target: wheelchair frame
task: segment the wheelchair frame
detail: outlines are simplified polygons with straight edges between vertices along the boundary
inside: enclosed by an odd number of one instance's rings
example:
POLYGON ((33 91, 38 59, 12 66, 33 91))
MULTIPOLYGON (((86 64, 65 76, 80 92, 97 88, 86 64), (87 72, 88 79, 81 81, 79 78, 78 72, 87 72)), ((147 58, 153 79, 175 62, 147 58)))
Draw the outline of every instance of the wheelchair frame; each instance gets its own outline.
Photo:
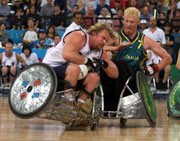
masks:
MULTIPOLYGON (((83 115, 79 113, 77 105, 76 100, 80 92, 73 92, 73 105, 68 107, 69 106, 64 105, 68 100, 64 97, 64 93, 69 92, 74 90, 71 88, 62 91, 56 92, 57 86, 57 79, 54 70, 50 67, 42 63, 36 63, 24 69, 16 78, 11 88, 9 98, 9 103, 11 110, 17 117, 24 118, 29 118, 36 117, 60 121, 64 123, 68 123, 68 125, 72 126, 76 126, 77 118, 78 116, 85 120, 89 121, 90 130, 94 130, 99 122, 100 118, 109 118, 107 119, 114 118, 127 118, 125 119, 134 118, 147 119, 150 125, 153 127, 156 125, 156 112, 153 121, 150 114, 146 107, 150 105, 143 104, 145 100, 143 96, 142 96, 137 93, 134 94, 128 85, 128 84, 131 79, 131 77, 128 78, 120 95, 119 102, 117 107, 117 111, 104 111, 104 95, 102 86, 100 84, 93 93, 93 105, 91 114, 83 115), (40 80, 42 83, 39 89, 44 88, 50 85, 46 92, 42 93, 39 90, 39 95, 37 92, 33 92, 37 89, 35 85, 36 80, 40 80), (132 95, 126 97, 122 97, 126 88, 131 91, 132 95), (31 74, 28 79, 25 74, 31 74), (109 116, 103 116, 106 112, 109 116), (116 114, 116 117, 112 116, 112 114, 116 114), (54 84, 49 85, 50 82, 54 84), (25 81, 28 84, 24 84, 25 81), (38 107, 35 105, 41 105, 38 107), (70 117, 68 119, 65 117, 70 117)), ((137 72, 137 84, 141 83, 139 78, 144 77, 143 72, 137 72)), ((65 85, 70 85, 65 81, 60 81, 65 85)), ((138 87, 139 93, 144 93, 139 89, 141 89, 139 84, 138 87)), ((143 78, 143 81, 147 82, 145 81, 147 80, 143 78)), ((152 104, 154 109, 155 106, 152 104)), ((151 93, 148 95, 151 96, 151 93)), ((142 87, 144 84, 142 83, 142 87)))

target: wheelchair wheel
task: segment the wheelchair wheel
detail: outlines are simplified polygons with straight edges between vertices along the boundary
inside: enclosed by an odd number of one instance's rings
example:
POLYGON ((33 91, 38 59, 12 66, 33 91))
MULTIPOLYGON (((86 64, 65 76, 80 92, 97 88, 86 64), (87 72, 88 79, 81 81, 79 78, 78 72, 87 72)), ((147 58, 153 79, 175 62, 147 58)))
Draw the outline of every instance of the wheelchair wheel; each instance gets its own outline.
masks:
POLYGON ((42 63, 36 63, 24 69, 16 78, 11 88, 9 98, 9 104, 12 111, 15 115, 21 118, 31 118, 38 115, 44 111, 45 111, 52 101, 54 99, 57 86, 57 80, 56 75, 53 69, 47 65, 46 65, 42 63))
POLYGON ((180 118, 180 78, 179 81, 178 79, 172 87, 169 94, 168 99, 167 105, 168 109, 168 115, 173 118, 180 118))
POLYGON ((141 99, 144 111, 145 116, 147 120, 150 125, 150 126, 154 127, 156 124, 156 119, 157 115, 156 113, 156 109, 152 95, 147 81, 146 78, 145 74, 139 71, 136 74, 136 80, 138 91, 138 93, 141 99))

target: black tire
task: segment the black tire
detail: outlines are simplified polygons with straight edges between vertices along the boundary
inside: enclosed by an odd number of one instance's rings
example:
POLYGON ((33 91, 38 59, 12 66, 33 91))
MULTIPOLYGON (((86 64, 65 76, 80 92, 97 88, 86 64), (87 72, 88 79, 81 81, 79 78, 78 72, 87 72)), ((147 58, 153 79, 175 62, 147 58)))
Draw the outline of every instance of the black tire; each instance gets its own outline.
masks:
POLYGON ((53 69, 47 65, 46 65, 42 63, 37 63, 27 67, 20 73, 19 73, 15 79, 10 91, 9 98, 8 98, 11 111, 18 117, 23 118, 31 118, 36 116, 45 111, 54 99, 57 86, 57 80, 56 75, 53 69), (37 102, 39 100, 39 104, 40 106, 36 108, 34 105, 34 111, 25 112, 25 106, 28 106, 30 98, 32 98, 31 103, 35 102, 35 97, 37 102), (40 90, 39 93, 36 93, 37 85, 40 90), (22 99, 22 94, 26 93, 26 97, 22 99), (45 103, 40 104, 40 100, 45 103), (25 82, 29 83, 27 85, 23 85, 26 84, 23 82, 25 82), (45 101, 41 100, 46 96, 48 96, 43 100, 45 101), (20 106, 22 107, 18 107, 18 103, 20 106), (42 99, 38 99, 38 98, 42 98, 42 99), (39 78, 38 80, 36 79, 39 78), (34 97, 34 102, 33 100, 34 97))

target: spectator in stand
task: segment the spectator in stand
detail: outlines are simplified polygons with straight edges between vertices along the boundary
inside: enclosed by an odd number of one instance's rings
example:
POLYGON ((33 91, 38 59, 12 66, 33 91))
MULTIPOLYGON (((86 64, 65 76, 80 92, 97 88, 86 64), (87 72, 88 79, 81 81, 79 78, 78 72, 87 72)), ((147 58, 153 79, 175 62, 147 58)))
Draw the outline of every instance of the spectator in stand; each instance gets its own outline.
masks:
POLYGON ((30 45, 29 43, 30 47, 35 48, 49 48, 53 46, 51 45, 53 42, 53 40, 47 37, 46 32, 44 29, 40 29, 38 33, 39 38, 37 39, 39 40, 33 41, 30 45))
MULTIPOLYGON (((93 6, 93 9, 96 9, 96 4, 95 0, 85 0, 85 11, 87 11, 90 6, 93 6)), ((86 14, 87 14, 87 13, 86 12, 86 14)))
POLYGON ((53 40, 54 38, 54 36, 56 32, 55 26, 54 25, 50 25, 47 30, 47 34, 46 32, 47 37, 53 40))
POLYGON ((174 44, 175 40, 173 35, 171 35, 172 31, 171 30, 171 24, 167 22, 164 26, 165 37, 166 39, 166 43, 164 47, 164 48, 171 56, 172 58, 174 54, 174 44))
POLYGON ((64 30, 65 26, 65 18, 63 17, 67 16, 63 13, 65 12, 62 12, 59 6, 60 5, 55 5, 54 8, 54 14, 52 16, 51 21, 51 25, 54 25, 55 26, 57 30, 64 30))
MULTIPOLYGON (((8 5, 8 1, 6 0, 1 0, 0 11, 0 15, 3 15, 4 17, 4 21, 5 19, 6 23, 9 23, 9 21, 8 17, 10 14, 11 7, 8 5)), ((8 24, 6 28, 9 29, 10 28, 10 24, 8 28, 8 24)))
POLYGON ((107 22, 111 24, 112 26, 112 20, 110 19, 106 19, 107 18, 111 18, 110 12, 109 14, 107 7, 106 9, 105 7, 101 9, 101 13, 98 17, 98 23, 101 22, 107 22), (101 19, 101 18, 105 18, 105 19, 101 19))
POLYGON ((165 5, 168 9, 169 10, 173 8, 171 7, 177 7, 177 5, 176 0, 168 0, 168 4, 167 2, 165 5))
POLYGON ((175 17, 171 20, 172 26, 172 32, 174 33, 178 33, 180 30, 180 9, 177 9, 176 12, 175 17))
POLYGON ((59 5, 60 9, 61 12, 65 14, 66 12, 66 7, 67 3, 66 0, 55 0, 54 3, 54 5, 59 5))
POLYGON ((129 3, 129 7, 134 7, 140 10, 140 7, 138 1, 134 0, 130 0, 129 3))
POLYGON ((11 8, 12 11, 16 14, 17 9, 21 9, 24 14, 24 5, 23 5, 21 0, 14 0, 14 2, 11 8))
MULTIPOLYGON (((76 0, 67 0, 66 10, 67 8, 66 12, 66 16, 67 15, 71 13, 73 13, 74 7, 76 4, 76 0)), ((79 8, 78 7, 78 9, 79 9, 79 8)), ((76 10, 76 12, 77 12, 77 11, 76 10)))
POLYGON ((101 9, 103 8, 107 8, 108 12, 111 14, 112 14, 111 11, 110 6, 106 4, 105 5, 105 0, 100 0, 100 4, 97 5, 97 8, 96 8, 94 13, 98 16, 101 14, 101 9))
POLYGON ((73 21, 66 29, 62 37, 62 41, 64 38, 64 34, 65 36, 68 32, 69 33, 74 30, 78 30, 82 29, 81 25, 82 21, 82 13, 78 12, 75 12, 73 16, 73 21))
POLYGON ((111 11, 113 15, 117 15, 118 11, 118 10, 121 6, 120 0, 114 0, 110 2, 110 5, 111 11))
POLYGON ((176 4, 170 4, 172 5, 168 5, 171 6, 169 10, 169 7, 168 8, 168 10, 167 17, 171 20, 175 17, 177 8, 176 4))
POLYGON ((38 36, 34 21, 34 19, 32 18, 28 18, 28 19, 27 23, 28 27, 24 32, 22 36, 23 40, 24 43, 28 44, 34 41, 38 40, 38 36))
POLYGON ((56 47, 61 40, 60 35, 57 33, 56 32, 54 36, 53 43, 51 45, 53 46, 49 48, 46 52, 47 53, 51 51, 52 49, 56 47))
POLYGON ((149 13, 149 8, 146 6, 145 6, 142 11, 141 17, 139 18, 144 19, 146 19, 148 22, 149 20, 153 15, 149 13))
POLYGON ((15 18, 14 19, 12 22, 12 29, 15 30, 24 30, 25 28, 25 23, 24 20, 25 22, 24 18, 25 19, 23 15, 23 13, 21 9, 17 9, 15 18))
MULTIPOLYGON (((158 0, 150 0, 150 6, 151 5, 155 8, 157 6, 158 0)), ((145 0, 148 1, 149 1, 149 0, 145 0)))
MULTIPOLYGON (((39 63, 39 61, 38 57, 36 53, 32 52, 32 50, 29 45, 25 44, 23 44, 23 46, 21 56, 24 60, 25 61, 27 66, 31 65, 35 63, 39 63)), ((23 68, 23 65, 20 63, 19 67, 22 68, 23 68)))
POLYGON ((112 27, 114 31, 116 31, 116 32, 120 32, 121 28, 122 28, 122 25, 124 25, 122 24, 122 20, 123 20, 123 14, 124 12, 123 12, 123 9, 120 8, 117 10, 117 15, 114 15, 113 18, 117 18, 112 20, 112 27), (118 18, 118 19, 117 19, 118 18))
POLYGON ((85 16, 85 1, 83 0, 67 0, 67 9, 66 13, 68 16, 68 14, 73 12, 73 9, 75 5, 78 5, 79 7, 77 12, 81 12, 83 16, 84 14, 85 16))
POLYGON ((141 19, 140 22, 138 31, 141 32, 143 32, 147 27, 147 20, 143 19, 141 19))
POLYGON ((167 17, 168 8, 164 6, 164 0, 158 0, 157 5, 157 13, 156 14, 158 15, 156 15, 158 19, 160 16, 161 11, 162 12, 166 14, 167 17))
POLYGON ((74 14, 75 13, 79 11, 79 6, 75 4, 73 7, 72 12, 67 15, 66 27, 67 26, 68 26, 72 23, 73 19, 72 18, 74 14))
POLYGON ((11 8, 8 4, 8 1, 6 0, 1 0, 0 11, 0 15, 4 15, 5 17, 9 16, 11 8))
POLYGON ((166 17, 165 13, 161 12, 160 15, 160 16, 157 22, 157 26, 162 29, 163 29, 165 25, 168 21, 166 17))
POLYGON ((32 17, 35 21, 35 28, 38 29, 39 27, 40 20, 40 16, 37 11, 35 5, 31 5, 29 8, 29 14, 26 15, 27 18, 32 17))
POLYGON ((37 13, 39 14, 40 12, 41 6, 40 8, 40 3, 38 1, 40 0, 29 0, 27 4, 27 7, 30 7, 34 5, 37 13))
POLYGON ((79 5, 79 12, 83 14, 81 15, 85 15, 86 14, 85 9, 85 0, 77 0, 76 4, 79 5))
POLYGON ((0 23, 0 46, 3 47, 1 46, 5 47, 6 42, 8 42, 9 38, 9 34, 6 30, 6 26, 3 22, 1 25, 0 23))
MULTIPOLYGON (((42 7, 49 2, 46 1, 48 0, 38 0, 42 3, 40 3, 40 7, 42 7)), ((53 4, 55 0, 52 0, 52 2, 53 4)))
POLYGON ((83 16, 83 24, 86 29, 88 29, 90 26, 95 24, 96 22, 96 17, 97 17, 94 13, 94 11, 93 6, 90 6, 87 11, 86 13, 87 14, 83 16))
POLYGON ((47 0, 47 4, 45 4, 41 7, 40 14, 41 18, 42 16, 41 21, 41 28, 46 29, 47 29, 48 25, 49 26, 51 19, 51 18, 54 13, 54 7, 53 0, 47 0))
POLYGON ((0 24, 5 23, 6 27, 6 29, 10 29, 10 25, 7 19, 6 21, 4 15, 0 15, 0 24))
POLYGON ((121 0, 121 6, 123 9, 124 10, 129 7, 129 0, 121 0))
MULTIPOLYGON (((96 5, 95 9, 96 9, 98 4, 100 4, 100 0, 94 0, 95 2, 95 7, 96 5)), ((105 4, 109 6, 110 6, 110 0, 105 0, 105 4)))
POLYGON ((56 47, 57 45, 61 40, 61 38, 59 34, 57 33, 55 33, 54 36, 52 45, 54 46, 52 47, 56 47))

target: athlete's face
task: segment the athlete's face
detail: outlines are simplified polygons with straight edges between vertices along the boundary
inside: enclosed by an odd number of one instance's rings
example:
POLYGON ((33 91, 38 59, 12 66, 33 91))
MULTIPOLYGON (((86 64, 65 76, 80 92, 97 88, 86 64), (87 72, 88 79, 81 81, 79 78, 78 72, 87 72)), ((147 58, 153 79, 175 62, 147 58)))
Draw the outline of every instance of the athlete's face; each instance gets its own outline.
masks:
POLYGON ((125 33, 129 35, 130 35, 137 31, 137 26, 138 28, 139 21, 136 17, 132 16, 125 16, 123 21, 124 29, 125 33))
POLYGON ((5 47, 5 50, 6 54, 12 54, 12 48, 13 48, 12 44, 7 43, 5 47))
POLYGON ((107 45, 107 43, 110 38, 109 33, 105 30, 103 30, 97 34, 94 39, 95 48, 100 50, 101 49, 103 48, 106 43, 107 45))

